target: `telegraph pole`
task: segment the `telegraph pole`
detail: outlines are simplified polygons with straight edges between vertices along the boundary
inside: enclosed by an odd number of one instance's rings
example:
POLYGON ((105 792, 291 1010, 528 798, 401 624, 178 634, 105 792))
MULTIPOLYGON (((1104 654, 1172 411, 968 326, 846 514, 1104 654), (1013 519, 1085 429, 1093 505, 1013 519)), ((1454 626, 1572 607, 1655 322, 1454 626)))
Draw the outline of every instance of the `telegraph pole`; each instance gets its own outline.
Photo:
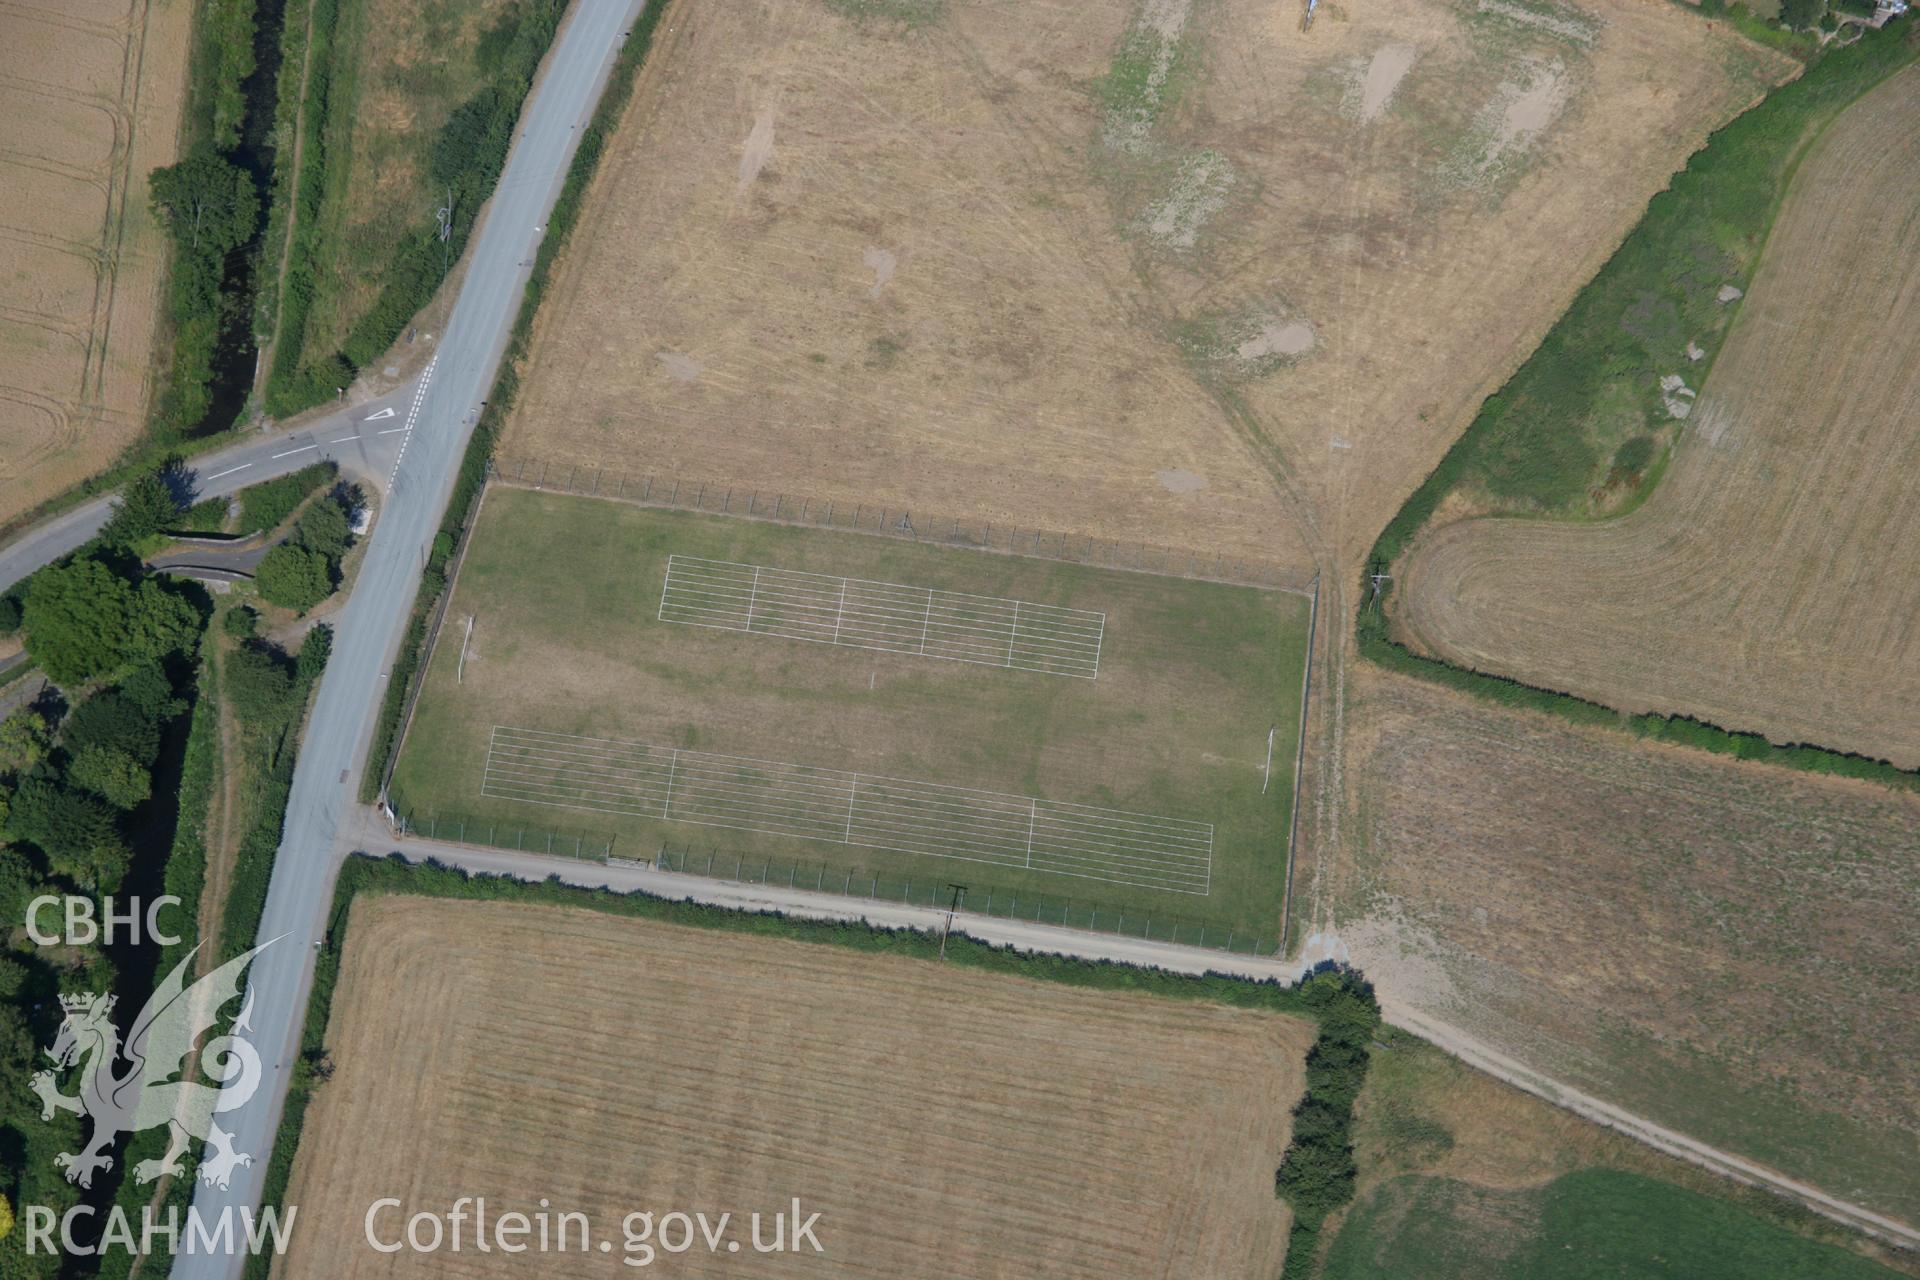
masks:
POLYGON ((947 940, 956 913, 966 891, 966 886, 950 882, 948 886, 953 894, 946 920, 941 935, 940 958, 944 960, 947 940))

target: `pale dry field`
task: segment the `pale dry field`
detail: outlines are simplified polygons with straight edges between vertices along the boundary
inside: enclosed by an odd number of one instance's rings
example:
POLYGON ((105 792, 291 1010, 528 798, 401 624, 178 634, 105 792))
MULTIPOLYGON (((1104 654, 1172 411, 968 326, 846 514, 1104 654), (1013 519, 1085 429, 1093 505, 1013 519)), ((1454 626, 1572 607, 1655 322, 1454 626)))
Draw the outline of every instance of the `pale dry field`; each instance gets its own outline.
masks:
POLYGON ((1569 691, 1635 712, 1678 711, 1784 742, 1812 742, 1920 766, 1920 542, 1920 272, 1920 220, 1906 215, 1920 203, 1920 72, 1908 68, 1844 113, 1800 168, 1743 309, 1660 487, 1634 515, 1599 525, 1473 519, 1441 528, 1416 545, 1395 597, 1401 620, 1417 641, 1454 662, 1569 691))
POLYGON ((1490 388, 1512 369, 1690 149, 1781 69, 1727 32, 1661 3, 1609 0, 1542 12, 1427 0, 1391 5, 1329 4, 1304 36, 1294 0, 1021 4, 952 0, 917 24, 887 20, 892 4, 732 3, 681 6, 669 17, 545 307, 507 445, 514 453, 1109 537, 1202 548, 1344 574, 1490 388))
POLYGON ((0 10, 0 109, 11 123, 0 149, 0 435, 0 522, 20 513, 106 466, 139 435, 144 424, 156 330, 164 300, 165 238, 147 209, 146 174, 175 158, 192 20, 190 0, 73 0, 58 4, 9 4, 0 10))
POLYGON ((818 1212, 824 1255, 687 1254, 655 1264, 674 1274, 712 1276, 1208 1276, 1278 1274, 1289 1217, 1271 1189, 1314 1029, 1305 1021, 1219 1006, 1084 990, 897 957, 545 907, 375 896, 356 903, 327 1041, 336 1070, 310 1110, 288 1200, 300 1206, 297 1244, 277 1274, 315 1277, 620 1275, 619 1219, 630 1210, 770 1210, 796 1197, 818 1212), (362 1220, 371 1201, 389 1195, 444 1211, 459 1195, 484 1195, 497 1213, 547 1197, 555 1208, 584 1210, 617 1243, 613 1254, 380 1256, 363 1244, 362 1220))
POLYGON ((1389 995, 1472 1033, 1534 1067, 1673 1127, 1912 1222, 1920 1215, 1920 1069, 1920 927, 1911 907, 1920 891, 1920 797, 1857 783, 1795 774, 1501 708, 1370 667, 1358 668, 1348 755, 1356 829, 1341 884, 1337 927, 1355 962, 1389 995))

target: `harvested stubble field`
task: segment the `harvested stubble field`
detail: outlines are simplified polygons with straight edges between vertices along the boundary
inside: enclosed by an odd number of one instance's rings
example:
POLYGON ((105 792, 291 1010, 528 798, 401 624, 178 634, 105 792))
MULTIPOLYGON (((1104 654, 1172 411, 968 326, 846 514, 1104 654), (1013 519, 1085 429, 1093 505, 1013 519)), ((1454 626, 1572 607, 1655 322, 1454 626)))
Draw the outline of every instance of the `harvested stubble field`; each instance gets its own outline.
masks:
POLYGON ((616 918, 585 910, 373 896, 356 902, 326 1042, 335 1071, 309 1113, 287 1203, 301 1206, 296 1245, 278 1273, 289 1278, 623 1274, 621 1219, 632 1210, 733 1212, 739 1239, 749 1211, 785 1209, 793 1197, 817 1213, 823 1254, 660 1256, 659 1265, 702 1276, 1275 1276, 1286 1248, 1287 1211, 1271 1190, 1313 1026, 1267 1013, 1081 989, 834 947, 616 918), (363 1241, 367 1206, 386 1195, 439 1213, 463 1196, 486 1196, 491 1213, 552 1207, 586 1213, 613 1253, 376 1255, 363 1241))
POLYGON ((472 537, 390 789, 396 806, 419 827, 516 848, 523 830, 584 833, 586 849, 652 858, 666 845, 719 850, 715 872, 789 875, 797 884, 844 890, 917 882, 922 897, 954 880, 969 885, 969 906, 1043 899, 1102 908, 1108 928, 1154 916, 1272 939, 1279 932, 1308 603, 1299 595, 919 544, 892 538, 659 510, 495 486, 472 537))
POLYGON ((1920 1135, 1911 1101, 1920 1094, 1920 970, 1913 964, 1920 933, 1911 905, 1920 889, 1920 797, 1713 757, 1505 708, 1370 667, 1358 671, 1349 762, 1359 826, 1343 883, 1338 927, 1356 962, 1391 996, 1481 1038, 1534 1067, 1647 1117, 1907 1221, 1920 1220, 1920 1135))
POLYGON ((1485 393, 1509 371, 1688 151, 1781 69, 1770 56, 1673 7, 1622 0, 1567 7, 1422 1, 1328 7, 1306 35, 1292 6, 1259 0, 930 5, 776 0, 758 5, 682 6, 669 18, 542 313, 509 447, 564 463, 644 468, 829 499, 903 504, 979 519, 1254 556, 1313 569, 1356 558, 1485 393))
POLYGON ((0 16, 0 111, 10 123, 0 155, 0 474, 0 521, 18 514, 101 469, 140 435, 144 422, 165 268, 165 238, 147 209, 146 174, 175 158, 190 41, 192 6, 184 0, 73 0, 55 6, 10 5, 0 16))
POLYGON ((1599 525, 1484 519, 1445 525, 1420 541, 1402 569, 1397 614, 1412 639, 1453 662, 1568 691, 1630 711, 1680 712, 1784 742, 1812 742, 1920 767, 1920 574, 1920 506, 1913 488, 1920 466, 1920 302, 1920 221, 1888 215, 1920 205, 1920 71, 1908 68, 1848 109, 1823 137, 1795 178, 1754 283, 1660 487, 1639 512, 1599 525))

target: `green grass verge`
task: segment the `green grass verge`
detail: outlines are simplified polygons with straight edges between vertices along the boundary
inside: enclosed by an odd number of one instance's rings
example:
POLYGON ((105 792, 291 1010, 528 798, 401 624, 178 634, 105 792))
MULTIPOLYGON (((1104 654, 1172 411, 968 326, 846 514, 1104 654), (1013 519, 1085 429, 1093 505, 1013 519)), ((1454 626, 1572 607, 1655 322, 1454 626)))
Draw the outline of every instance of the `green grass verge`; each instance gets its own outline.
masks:
POLYGON ((1371 556, 1378 563, 1392 562, 1448 496, 1463 492, 1480 505, 1504 514, 1582 514, 1592 490, 1605 480, 1617 451, 1632 437, 1668 429, 1660 377, 1679 372, 1697 386, 1738 310, 1716 301, 1722 284, 1748 285, 1793 172, 1821 130, 1845 108, 1920 53, 1914 22, 1908 18, 1824 58, 1714 134, 1665 191, 1653 197, 1641 221, 1505 386, 1485 402, 1473 422, 1383 532, 1371 556), (1709 360, 1689 364, 1682 351, 1690 340, 1708 351, 1709 360))
POLYGON ((240 511, 236 532, 242 536, 274 529, 290 516, 309 497, 322 486, 331 483, 337 474, 336 465, 330 461, 312 464, 296 472, 251 486, 239 491, 240 511))
MULTIPOLYGON (((1716 301, 1721 283, 1749 281, 1793 174, 1818 135, 1842 110, 1920 55, 1920 29, 1910 17, 1823 57, 1802 75, 1714 134, 1667 191, 1655 196, 1641 222, 1509 382, 1484 404, 1472 424, 1383 530, 1369 557, 1368 574, 1387 573, 1445 500, 1457 494, 1494 513, 1584 518, 1587 499, 1632 441, 1666 431, 1658 377, 1677 368, 1677 352, 1694 340, 1710 353, 1689 375, 1699 383, 1738 311, 1716 301)), ((1586 699, 1419 655, 1392 638, 1386 610, 1393 589, 1390 578, 1379 588, 1363 580, 1357 631, 1361 653, 1381 666, 1504 704, 1547 712, 1576 722, 1622 728, 1651 739, 1807 771, 1864 779, 1899 788, 1920 788, 1920 770, 1903 770, 1884 760, 1809 744, 1774 744, 1761 735, 1682 716, 1630 715, 1586 699)), ((1663 449, 1643 471, 1623 510, 1637 506, 1665 472, 1669 453, 1663 449)))
POLYGON ((650 48, 654 33, 668 3, 649 3, 621 46, 591 121, 584 130, 540 243, 496 382, 467 447, 380 710, 360 786, 359 801, 368 805, 381 797, 399 729, 418 669, 430 613, 445 587, 444 569, 489 473, 495 440, 517 396, 520 364, 526 356, 534 319, 555 265, 579 220, 584 198, 603 156, 608 140, 632 96, 635 78, 650 48))
POLYGON ((1483 1188, 1450 1178, 1410 1175, 1379 1184, 1348 1214, 1319 1274, 1326 1280, 1633 1280, 1806 1280, 1888 1280, 1897 1273, 1832 1244, 1810 1240, 1730 1203, 1654 1178, 1618 1170, 1590 1168, 1563 1175, 1540 1188, 1514 1190, 1483 1188))
MULTIPOLYGON (((243 810, 251 814, 251 822, 237 849, 221 918, 219 951, 222 962, 242 953, 256 942, 277 855, 284 836, 285 816, 295 770, 300 734, 312 692, 324 667, 324 656, 319 663, 288 663, 293 673, 281 696, 252 702, 235 697, 233 708, 247 760, 229 764, 240 771, 243 810)), ((307 632, 308 646, 321 636, 330 648, 331 635, 322 627, 307 632)))
POLYGON ((465 13, 445 6, 421 9, 404 17, 420 23, 437 53, 434 60, 402 67, 366 66, 366 43, 380 19, 367 0, 315 0, 313 35, 301 120, 302 156, 292 186, 293 219, 266 398, 267 411, 282 417, 324 401, 384 353, 431 298, 461 254, 504 164, 521 107, 566 9, 563 0, 524 0, 500 10, 472 40, 464 35, 465 13), (413 123, 408 129, 382 131, 363 111, 361 87, 369 75, 404 95, 413 123), (390 175, 411 175, 401 189, 371 194, 350 189, 371 165, 390 175), (344 290, 370 280, 379 286, 373 301, 353 316, 344 290), (434 211, 451 191, 453 212, 448 237, 441 241, 434 211), (356 173, 356 148, 366 151, 356 173))

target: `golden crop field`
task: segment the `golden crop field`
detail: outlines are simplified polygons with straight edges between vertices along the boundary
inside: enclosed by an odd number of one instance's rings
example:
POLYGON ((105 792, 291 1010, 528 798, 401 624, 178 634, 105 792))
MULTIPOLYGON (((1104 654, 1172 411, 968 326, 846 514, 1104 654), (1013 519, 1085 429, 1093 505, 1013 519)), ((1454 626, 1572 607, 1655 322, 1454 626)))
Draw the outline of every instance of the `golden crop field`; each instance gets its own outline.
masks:
POLYGON ((1635 0, 1592 0, 1580 6, 1433 0, 1327 6, 1306 34, 1292 0, 1035 3, 776 0, 760 4, 681 5, 668 17, 544 307, 506 447, 522 456, 711 480, 758 489, 1215 551, 1344 574, 1489 390, 1513 368, 1691 148, 1782 71, 1772 56, 1678 8, 1635 0))
POLYGON ((773 1211, 795 1198, 820 1215, 821 1253, 663 1256, 686 1273, 713 1276, 1036 1276, 1278 1275, 1290 1218, 1272 1188, 1314 1030, 1307 1021, 1143 995, 1097 992, 882 954, 626 919, 587 910, 375 896, 355 903, 326 1042, 335 1070, 310 1109, 287 1203, 299 1205, 295 1247, 277 1273, 285 1277, 625 1275, 620 1220, 630 1211, 773 1211), (613 1253, 379 1255, 363 1242, 367 1208, 383 1196, 442 1213, 460 1196, 486 1196, 493 1213, 550 1205, 587 1214, 613 1253))
POLYGON ((146 174, 175 159, 193 8, 186 0, 72 0, 56 5, 9 5, 0 15, 0 110, 10 122, 0 159, 0 375, 0 522, 106 467, 143 429, 165 271, 165 238, 147 208, 146 174))
POLYGON ((1908 1221, 1920 1214, 1920 1128, 1910 1101, 1920 1094, 1920 970, 1913 964, 1920 933, 1911 905, 1920 891, 1920 795, 1727 759, 1499 706, 1371 667, 1356 669, 1347 765, 1356 824, 1341 880, 1336 925, 1356 964, 1391 997, 1479 1037, 1536 1069, 1669 1126, 1908 1221))
POLYGON ((1908 68, 1851 107, 1835 122, 1799 170, 1743 308, 1659 488, 1640 511, 1599 525, 1509 520, 1467 520, 1423 538, 1403 569, 1398 615, 1415 639, 1454 662, 1569 691, 1631 711, 1681 712, 1784 742, 1811 742, 1920 766, 1920 574, 1920 504, 1913 491, 1920 460, 1920 294, 1911 265, 1920 253, 1920 220, 1891 213, 1920 206, 1920 71, 1908 68))

